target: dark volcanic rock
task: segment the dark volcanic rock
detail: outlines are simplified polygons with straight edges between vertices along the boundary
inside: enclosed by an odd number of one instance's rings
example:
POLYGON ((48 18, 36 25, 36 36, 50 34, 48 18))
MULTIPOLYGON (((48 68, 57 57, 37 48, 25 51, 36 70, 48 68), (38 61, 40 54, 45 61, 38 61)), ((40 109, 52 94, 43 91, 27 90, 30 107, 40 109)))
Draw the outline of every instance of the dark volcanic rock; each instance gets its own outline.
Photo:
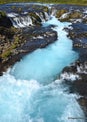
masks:
MULTIPOLYGON (((86 115, 86 117, 87 117, 87 97, 81 97, 78 102, 79 102, 83 109, 86 115)), ((86 121, 85 122, 87 121, 87 118, 86 119, 86 121)))
POLYGON ((32 47, 35 48, 41 48, 48 45, 48 44, 53 42, 57 39, 57 35, 56 32, 51 29, 51 27, 46 27, 48 28, 42 27, 36 27, 32 28, 30 29, 31 28, 25 29, 23 32, 25 36, 26 34, 25 40, 27 40, 26 43, 20 48, 23 49, 25 51, 26 51, 32 48, 32 47), (28 31, 30 31, 29 33, 28 35, 28 31))
POLYGON ((79 53, 79 59, 82 63, 83 62, 87 61, 87 25, 82 23, 77 23, 75 24, 76 23, 72 24, 72 28, 74 28, 69 30, 69 35, 68 35, 73 41, 73 49, 79 53))
POLYGON ((8 28, 12 26, 12 22, 11 21, 6 15, 4 12, 0 11, 0 26, 2 26, 8 28))

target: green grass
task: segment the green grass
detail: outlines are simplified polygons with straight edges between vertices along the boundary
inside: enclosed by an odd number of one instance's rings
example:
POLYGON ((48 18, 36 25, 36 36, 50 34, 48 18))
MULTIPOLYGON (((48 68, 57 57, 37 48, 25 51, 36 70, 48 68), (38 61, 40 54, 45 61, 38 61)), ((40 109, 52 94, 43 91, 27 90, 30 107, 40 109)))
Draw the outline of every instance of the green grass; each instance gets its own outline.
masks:
POLYGON ((36 2, 49 3, 55 3, 58 4, 56 3, 66 4, 70 4, 83 5, 87 5, 87 0, 0 0, 0 4, 8 3, 15 2, 36 2))

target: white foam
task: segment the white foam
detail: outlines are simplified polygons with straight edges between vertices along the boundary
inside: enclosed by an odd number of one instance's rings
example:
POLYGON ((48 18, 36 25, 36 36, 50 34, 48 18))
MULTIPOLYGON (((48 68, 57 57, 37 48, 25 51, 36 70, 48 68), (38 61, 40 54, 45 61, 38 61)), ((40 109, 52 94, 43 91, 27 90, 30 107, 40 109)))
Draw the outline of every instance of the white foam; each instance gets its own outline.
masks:
POLYGON ((70 73, 64 72, 66 73, 61 74, 60 78, 64 80, 73 81, 77 80, 75 79, 80 79, 79 75, 77 74, 70 73))
POLYGON ((7 13, 7 16, 10 17, 15 17, 19 15, 16 13, 7 13))
POLYGON ((74 122, 84 122, 84 116, 83 112, 80 107, 76 101, 76 98, 78 98, 78 96, 74 94, 68 94, 70 93, 64 91, 67 91, 67 87, 63 86, 63 81, 62 79, 56 80, 56 81, 44 86, 44 85, 39 84, 37 81, 33 80, 28 81, 26 80, 16 80, 13 76, 9 74, 10 70, 6 73, 3 73, 5 74, 1 77, 0 78, 0 115, 0 121, 8 122, 12 121, 13 122, 28 122, 26 121, 33 122, 47 122, 45 121, 51 122, 55 121, 55 122, 59 121, 60 122, 68 122, 73 121, 69 119, 70 117, 74 118, 78 117, 83 118, 82 121, 78 119, 74 120, 74 122))
POLYGON ((12 13, 7 15, 10 17, 10 18, 12 22, 14 27, 19 28, 27 27, 31 25, 33 25, 32 20, 29 15, 27 15, 23 16, 23 17, 19 15, 14 13, 15 14, 12 13))
POLYGON ((42 86, 40 90, 36 96, 32 98, 34 99, 32 101, 31 105, 32 103, 32 108, 30 108, 28 109, 33 111, 28 113, 32 113, 33 114, 36 116, 31 116, 31 118, 32 122, 39 122, 37 121, 41 118, 44 118, 42 119, 44 122, 46 121, 51 122, 55 121, 55 122, 59 121, 57 122, 69 122, 73 120, 67 119, 71 117, 75 118, 78 117, 83 118, 82 121, 79 121, 79 119, 74 120, 74 122, 84 122, 84 116, 83 112, 80 107, 76 100, 76 95, 72 94, 67 94, 69 93, 65 92, 65 87, 64 89, 63 84, 59 83, 58 84, 52 83, 51 84, 44 86, 42 86))
POLYGON ((61 118, 62 121, 65 122, 84 122, 85 120, 85 118, 83 112, 80 107, 78 103, 77 103, 75 99, 71 99, 71 104, 68 104, 66 108, 62 117, 61 118), (74 112, 73 110, 74 107, 74 112), (80 111, 80 112, 79 113, 79 111, 80 111))
POLYGON ((87 14, 87 8, 86 10, 85 8, 83 13, 87 14))
POLYGON ((43 36, 40 36, 40 35, 35 38, 39 39, 43 39, 43 36))
POLYGON ((84 66, 80 65, 82 66, 77 66, 77 71, 78 73, 82 73, 87 74, 87 64, 82 65, 84 66))
POLYGON ((44 12, 46 20, 46 21, 49 20, 50 17, 47 12, 44 12))
POLYGON ((0 76, 0 111, 1 109, 0 114, 0 122, 22 122, 22 118, 23 120, 22 115, 23 117, 22 113, 23 115, 24 105, 26 104, 27 100, 29 100, 34 93, 40 88, 40 86, 38 82, 34 80, 29 81, 23 80, 16 80, 13 75, 12 77, 9 73, 5 73, 1 78, 0 76))
POLYGON ((80 22, 81 24, 82 20, 83 19, 73 19, 72 21, 75 23, 80 22))
POLYGON ((59 18, 62 19, 66 18, 69 14, 71 12, 69 12, 62 14, 63 15, 59 18))
POLYGON ((38 13, 36 11, 36 15, 40 17, 41 21, 41 22, 45 22, 45 20, 44 16, 42 12, 38 13))

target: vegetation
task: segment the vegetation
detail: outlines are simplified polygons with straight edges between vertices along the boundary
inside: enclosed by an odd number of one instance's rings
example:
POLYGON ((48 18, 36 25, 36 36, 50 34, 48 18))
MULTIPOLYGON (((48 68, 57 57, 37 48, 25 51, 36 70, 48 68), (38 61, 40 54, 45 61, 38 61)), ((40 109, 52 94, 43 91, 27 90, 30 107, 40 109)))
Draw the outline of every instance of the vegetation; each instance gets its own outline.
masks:
POLYGON ((34 1, 30 0, 0 0, 0 4, 14 2, 36 2, 49 3, 55 3, 68 4, 74 4, 83 5, 87 5, 87 0, 32 0, 34 1))
POLYGON ((20 42, 21 44, 22 39, 20 39, 21 37, 22 36, 17 33, 20 31, 20 30, 13 27, 10 28, 0 27, 0 49, 1 53, 0 51, 0 57, 1 59, 5 59, 9 57, 9 55, 10 57, 12 53, 13 55, 13 53, 17 46, 18 48, 19 44, 20 42))
POLYGON ((0 11, 0 19, 2 16, 6 16, 6 13, 4 11, 0 11))
POLYGON ((58 10, 56 14, 57 19, 58 18, 62 16, 63 14, 69 12, 65 9, 61 9, 63 10, 58 10))
POLYGON ((17 45, 19 40, 18 39, 16 43, 16 41, 8 48, 0 55, 0 58, 5 59, 9 57, 10 55, 11 57, 11 53, 15 50, 13 49, 17 49, 15 48, 19 45, 17 45))
POLYGON ((6 59, 9 55, 10 56, 14 48, 15 49, 17 47, 19 40, 19 38, 17 36, 14 41, 15 42, 11 44, 9 48, 8 46, 6 49, 0 56, 2 59, 6 59))
MULTIPOLYGON (((61 9, 56 12, 56 17, 59 18, 60 21, 62 22, 69 21, 70 22, 74 19, 81 19, 83 16, 82 12, 78 11, 72 11, 71 13, 67 11, 69 10, 66 9, 61 9), (62 15, 63 15, 65 14, 65 16, 63 18, 62 15), (67 13, 69 14, 66 14, 67 13)), ((86 21, 86 20, 85 19, 85 21, 86 21)))

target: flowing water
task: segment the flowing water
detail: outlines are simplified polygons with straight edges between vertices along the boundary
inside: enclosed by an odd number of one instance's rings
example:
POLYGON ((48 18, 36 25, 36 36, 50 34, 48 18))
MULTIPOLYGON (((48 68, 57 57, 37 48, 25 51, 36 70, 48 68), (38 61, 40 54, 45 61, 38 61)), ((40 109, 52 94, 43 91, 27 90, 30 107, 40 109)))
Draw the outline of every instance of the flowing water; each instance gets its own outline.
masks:
POLYGON ((0 122, 84 122, 84 119, 78 119, 80 118, 84 118, 84 114, 76 100, 77 95, 71 94, 69 93, 68 88, 67 86, 63 84, 63 80, 61 79, 55 80, 59 74, 60 74, 64 67, 69 65, 73 62, 78 58, 78 54, 72 50, 72 42, 68 37, 67 39, 67 34, 64 29, 64 28, 69 26, 70 23, 62 23, 58 21, 55 17, 50 17, 52 18, 48 21, 43 23, 43 26, 46 27, 50 25, 54 25, 56 27, 52 28, 57 32, 58 36, 58 40, 54 43, 50 45, 43 49, 39 49, 24 57, 21 61, 16 63, 11 70, 7 72, 2 76, 0 78, 0 122), (74 118, 79 118, 77 119, 72 119, 74 118))

